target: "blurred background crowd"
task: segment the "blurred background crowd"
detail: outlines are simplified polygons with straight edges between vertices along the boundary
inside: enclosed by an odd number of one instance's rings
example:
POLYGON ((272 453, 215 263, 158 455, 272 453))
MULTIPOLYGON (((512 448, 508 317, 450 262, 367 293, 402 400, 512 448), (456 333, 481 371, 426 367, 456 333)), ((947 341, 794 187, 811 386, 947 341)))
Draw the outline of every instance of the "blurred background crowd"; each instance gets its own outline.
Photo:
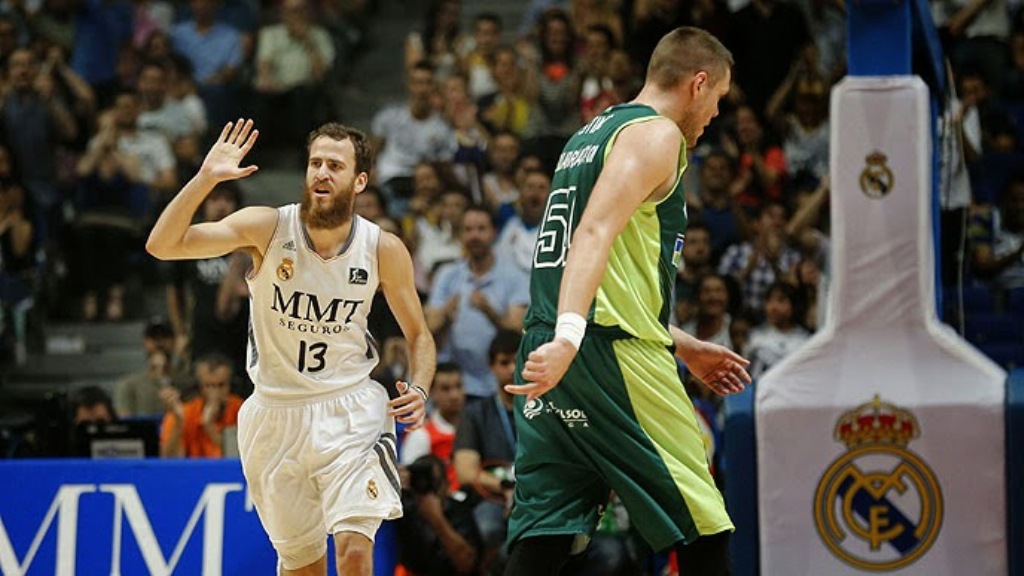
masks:
MULTIPOLYGON (((146 255, 143 243, 158 212, 194 173, 221 125, 238 117, 254 117, 262 133, 251 160, 261 166, 260 176, 214 189, 197 217, 212 222, 252 202, 286 203, 300 198, 307 132, 323 121, 337 120, 365 129, 378 151, 372 187, 357 197, 355 212, 403 238, 413 255, 417 285, 440 352, 430 427, 406 438, 403 453, 412 508, 403 559, 413 574, 472 573, 500 565, 503 516, 513 481, 507 473, 516 440, 500 385, 512 379, 514 353, 526 308, 533 249, 561 146, 575 130, 610 105, 628 101, 638 92, 649 57, 661 35, 682 24, 703 27, 721 39, 735 55, 733 86, 717 117, 689 155, 686 183, 689 225, 676 282, 673 322, 700 338, 727 345, 750 359, 755 378, 807 340, 823 322, 829 273, 829 93, 845 72, 846 9, 840 0, 192 0, 3 0, 0 9, 0 412, 4 457, 74 455, 73 424, 148 418, 155 424, 161 456, 224 456, 237 408, 252 388, 243 369, 248 315, 245 254, 168 265, 146 255)), ((1024 364, 1024 13, 1018 0, 932 0, 933 13, 949 61, 951 85, 940 127, 943 318, 1007 368, 1024 364)), ((601 526, 614 537, 601 563, 579 568, 581 574, 659 572, 629 537, 628 520, 613 498, 601 526), (599 564, 624 571, 594 572, 599 564)), ((370 323, 381 349, 377 380, 392 381, 407 376, 406 346, 380 298, 370 323)), ((723 483, 719 405, 679 367, 706 427, 709 457, 723 483)))

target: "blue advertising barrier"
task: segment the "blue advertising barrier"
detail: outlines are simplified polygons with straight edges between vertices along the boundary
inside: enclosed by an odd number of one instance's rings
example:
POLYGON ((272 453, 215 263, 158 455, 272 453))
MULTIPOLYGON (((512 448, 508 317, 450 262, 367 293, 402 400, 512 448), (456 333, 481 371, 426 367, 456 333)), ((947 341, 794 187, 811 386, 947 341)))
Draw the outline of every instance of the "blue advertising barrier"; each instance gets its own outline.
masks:
MULTIPOLYGON (((67 460, 0 460, 0 575, 9 576, 57 575, 66 576, 203 575, 275 575, 276 556, 249 498, 239 460, 67 460)), ((391 526, 386 525, 378 535, 375 556, 375 575, 393 575, 395 558, 391 526)))

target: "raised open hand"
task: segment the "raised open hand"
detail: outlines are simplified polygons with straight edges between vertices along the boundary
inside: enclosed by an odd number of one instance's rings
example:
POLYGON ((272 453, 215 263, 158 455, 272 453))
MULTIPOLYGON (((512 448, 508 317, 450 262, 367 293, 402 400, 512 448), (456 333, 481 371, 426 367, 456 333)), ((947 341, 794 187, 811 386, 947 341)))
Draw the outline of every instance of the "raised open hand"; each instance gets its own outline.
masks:
POLYGON ((251 165, 241 168, 240 164, 245 155, 250 151, 259 134, 258 130, 253 129, 253 119, 240 119, 236 122, 230 122, 226 124, 217 141, 210 149, 200 170, 219 182, 247 177, 259 168, 255 165, 251 165))

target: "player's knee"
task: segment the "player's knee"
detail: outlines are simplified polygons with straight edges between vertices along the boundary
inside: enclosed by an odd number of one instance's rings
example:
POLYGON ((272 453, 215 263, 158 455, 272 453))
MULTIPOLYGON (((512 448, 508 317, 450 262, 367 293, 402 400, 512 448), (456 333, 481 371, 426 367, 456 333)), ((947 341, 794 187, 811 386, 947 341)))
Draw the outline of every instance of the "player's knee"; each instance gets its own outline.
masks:
POLYGON ((312 543, 301 545, 281 545, 277 546, 277 551, 281 566, 289 571, 298 570, 316 562, 325 556, 327 551, 327 546, 325 538, 312 543))
POLYGON ((372 566, 373 554, 372 541, 362 534, 356 533, 342 533, 335 535, 336 561, 338 566, 343 566, 352 573, 360 573, 372 566))

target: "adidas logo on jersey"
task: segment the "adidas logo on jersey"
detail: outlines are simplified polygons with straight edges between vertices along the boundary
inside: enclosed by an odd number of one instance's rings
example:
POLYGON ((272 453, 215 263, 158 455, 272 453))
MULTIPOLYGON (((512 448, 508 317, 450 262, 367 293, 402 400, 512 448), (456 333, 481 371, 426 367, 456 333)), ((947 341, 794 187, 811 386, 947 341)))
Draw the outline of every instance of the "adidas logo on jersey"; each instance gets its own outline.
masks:
POLYGON ((282 245, 282 249, 284 250, 295 251, 296 247, 294 241, 290 240, 288 241, 282 245))
POLYGON ((349 267, 349 277, 348 282, 351 284, 366 285, 368 282, 368 273, 365 269, 354 267, 349 267))

